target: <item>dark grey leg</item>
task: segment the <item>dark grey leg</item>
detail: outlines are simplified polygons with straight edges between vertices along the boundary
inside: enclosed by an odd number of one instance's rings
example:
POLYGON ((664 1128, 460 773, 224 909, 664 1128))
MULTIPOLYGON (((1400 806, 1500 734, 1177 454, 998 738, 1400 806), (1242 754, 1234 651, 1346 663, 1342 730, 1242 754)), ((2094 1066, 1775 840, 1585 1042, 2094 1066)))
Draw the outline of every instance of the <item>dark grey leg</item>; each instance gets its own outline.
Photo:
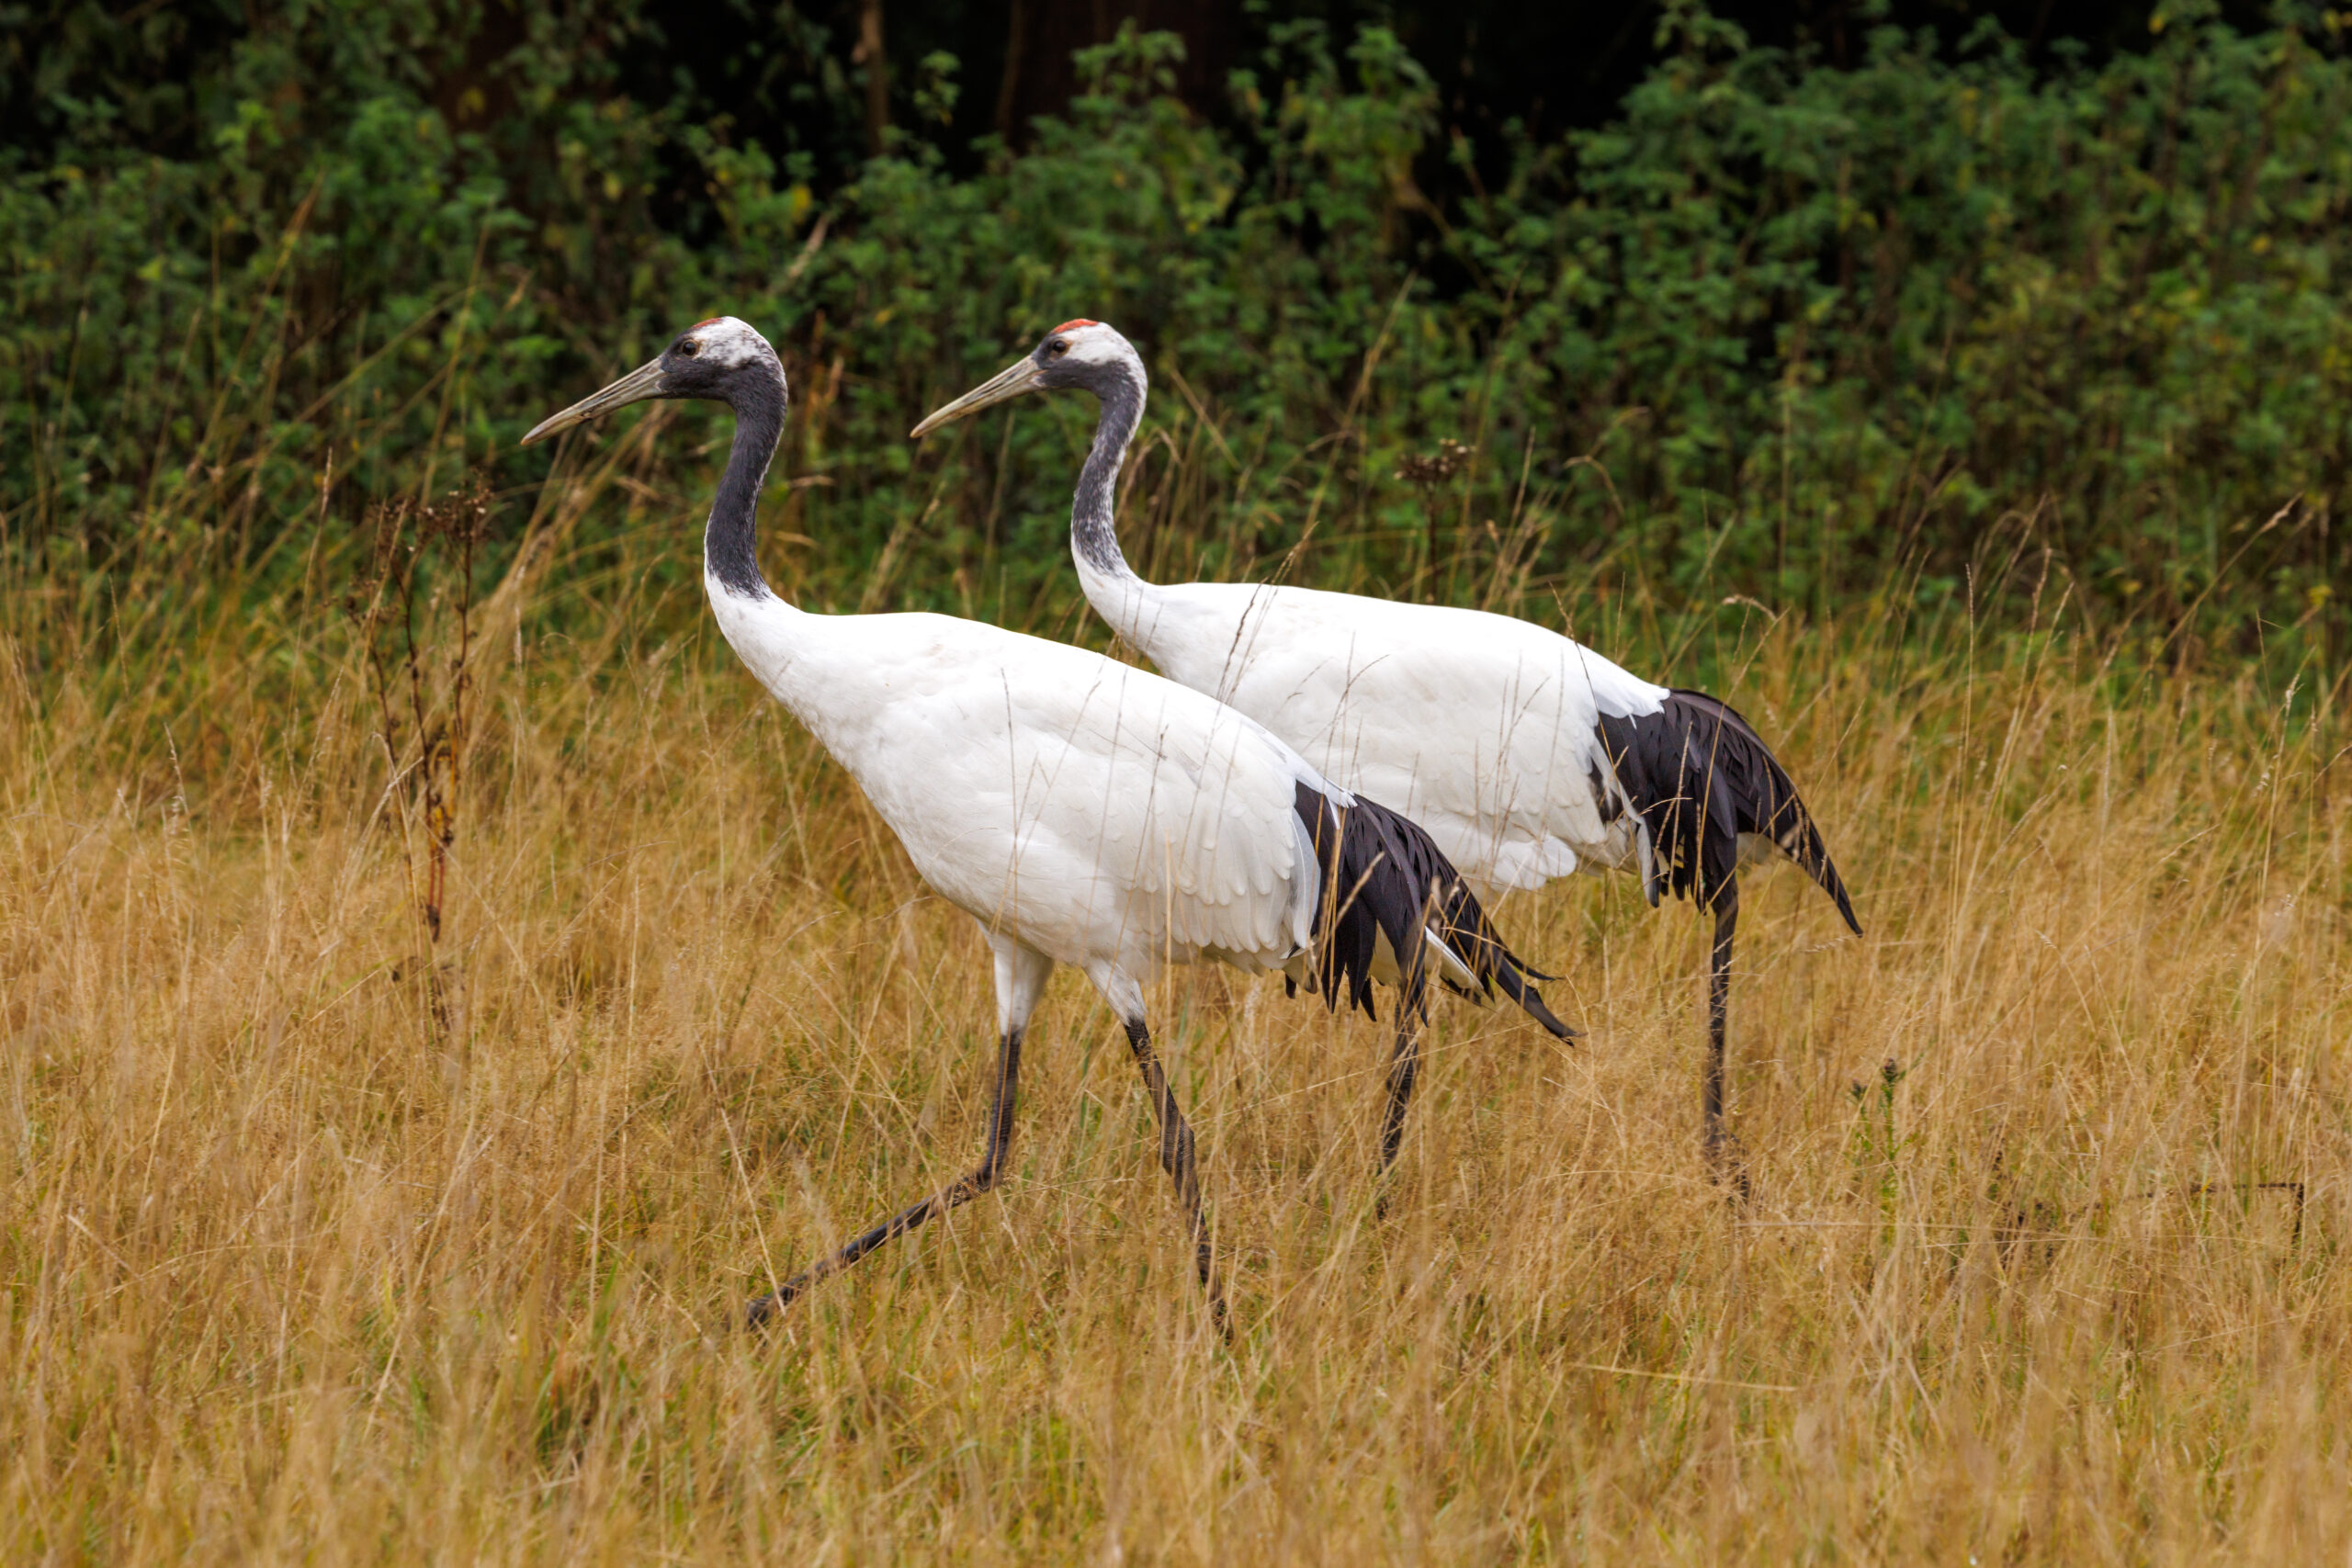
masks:
MULTIPOLYGON (((1417 953, 1400 962, 1396 1040, 1386 1077, 1387 1101, 1383 1122, 1378 1177, 1385 1177, 1393 1165, 1400 1146, 1404 1123, 1417 1082, 1419 1061, 1419 1034, 1427 1023, 1428 976, 1425 956, 1417 953)), ((1385 1214, 1385 1196, 1378 1199, 1379 1211, 1385 1214)), ((1425 920, 1432 911, 1424 909, 1425 920)))
POLYGON ((1384 1177, 1393 1166, 1400 1147, 1404 1124, 1417 1080, 1419 1056, 1419 1033, 1423 1021, 1400 1005, 1394 1049, 1386 1077, 1387 1100, 1382 1128, 1379 1172, 1384 1177))
POLYGON ((1736 1141, 1726 1133, 1724 1123, 1724 1082, 1729 977, 1738 911, 1738 890, 1736 883, 1725 889, 1715 904, 1715 929, 1710 962, 1708 1023, 1709 1043, 1702 1094, 1705 1126, 1705 1151, 1718 1182, 1728 1175, 1736 1201, 1745 1202, 1749 1193, 1745 1166, 1738 1158, 1736 1141))
POLYGON ((854 1264, 876 1248, 933 1218, 992 1190, 1001 1179, 1012 1139, 1023 1029, 1013 1028, 1001 1037, 992 1115, 987 1148, 981 1162, 966 1176, 856 1237, 837 1252, 785 1282, 777 1291, 751 1303, 747 1319, 752 1327, 761 1326, 820 1281, 854 1264))
POLYGON ((1150 1040, 1147 1025, 1139 1019, 1125 1022, 1125 1032, 1160 1127, 1160 1163, 1176 1186, 1178 1198, 1184 1209, 1194 1247, 1198 1277, 1208 1296, 1212 1316, 1221 1330, 1227 1330, 1227 1308, 1214 1269, 1211 1245, 1203 1210, 1193 1134, 1181 1111, 1150 1040))

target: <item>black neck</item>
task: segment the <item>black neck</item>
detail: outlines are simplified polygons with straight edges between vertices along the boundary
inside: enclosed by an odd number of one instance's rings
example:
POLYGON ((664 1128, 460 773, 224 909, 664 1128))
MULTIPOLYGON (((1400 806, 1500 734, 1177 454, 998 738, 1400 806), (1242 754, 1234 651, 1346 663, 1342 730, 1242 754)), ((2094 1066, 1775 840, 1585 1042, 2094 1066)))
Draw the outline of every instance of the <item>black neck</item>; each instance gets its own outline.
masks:
POLYGON ((759 569, 756 544, 756 509, 763 479, 781 438, 786 412, 786 395, 780 384, 773 389, 760 388, 729 399, 738 420, 728 463, 719 483, 706 531, 706 571, 733 595, 755 600, 771 596, 759 569))
POLYGON ((1072 548, 1080 560, 1102 575, 1134 576, 1120 549, 1114 526, 1117 478, 1127 449, 1140 423, 1146 393, 1139 378, 1124 366, 1097 390, 1101 407, 1096 435, 1077 485, 1072 510, 1072 548))

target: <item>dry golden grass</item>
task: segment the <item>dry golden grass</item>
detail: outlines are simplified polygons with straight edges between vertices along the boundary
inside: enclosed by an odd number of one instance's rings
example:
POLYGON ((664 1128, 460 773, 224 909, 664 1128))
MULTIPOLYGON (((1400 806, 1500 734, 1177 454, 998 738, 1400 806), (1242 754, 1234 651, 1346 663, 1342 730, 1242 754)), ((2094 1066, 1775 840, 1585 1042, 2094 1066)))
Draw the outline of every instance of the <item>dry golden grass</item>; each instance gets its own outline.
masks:
POLYGON ((876 818, 700 626, 695 604, 629 568, 568 585, 567 637, 492 626, 443 950, 452 1027, 437 1031, 364 677, 329 611, 164 613, 130 586, 106 635, 0 641, 0 1130, 9 1152, 0 1254, 0 1554, 6 1562, 1147 1561, 2317 1562, 2352 1546, 2352 1412, 2346 1412, 2346 816, 2326 719, 2290 725, 2245 682, 2126 678, 2063 641, 2011 637, 1925 655, 1783 624, 1730 693, 1780 745, 1827 825, 1870 935, 1849 938, 1792 869, 1753 879, 1735 999, 1732 1110, 1755 1182, 1744 1213, 1704 1179, 1697 1128, 1703 927, 1686 908, 1649 912, 1628 882, 1567 884, 1501 912, 1589 1042, 1565 1049, 1510 1014, 1445 1006, 1388 1217, 1367 1190, 1384 1032, 1222 972, 1177 976, 1154 997, 1232 1269, 1240 1333, 1228 1349, 1207 1326, 1133 1071, 1107 1012, 1065 973, 1033 1032, 1010 1186, 834 1280, 764 1339, 728 1329, 741 1302, 845 1232, 962 1169, 978 1149, 993 1043, 984 952, 966 919, 927 897, 876 818))

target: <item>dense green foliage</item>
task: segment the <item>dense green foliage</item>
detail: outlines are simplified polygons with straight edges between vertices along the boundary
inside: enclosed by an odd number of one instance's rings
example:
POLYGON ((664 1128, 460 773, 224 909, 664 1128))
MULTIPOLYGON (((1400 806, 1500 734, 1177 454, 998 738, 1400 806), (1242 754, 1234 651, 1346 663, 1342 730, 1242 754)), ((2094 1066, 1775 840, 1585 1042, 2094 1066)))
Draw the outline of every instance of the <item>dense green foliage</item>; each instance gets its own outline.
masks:
MULTIPOLYGON (((2013 570, 2109 626, 2129 616, 2184 655, 2328 635, 2346 555, 2331 526, 2352 490, 2352 72, 2336 12, 2251 36, 2175 6, 2143 53, 2047 73, 1989 28, 1962 51, 1885 28, 1852 71, 1761 48, 1689 5, 1668 8, 1675 47, 1602 130, 1508 148, 1510 177, 1440 204, 1428 172, 1471 155, 1445 135, 1429 77, 1387 33, 1284 26, 1215 123, 1164 93, 1171 39, 1127 36, 1080 62, 1093 87, 1017 156, 989 145, 968 176, 914 134, 835 187, 814 183, 810 162, 617 90, 638 12, 592 0, 492 39, 476 10, 424 0, 321 0, 226 39, 199 80, 138 74, 142 23, 89 44, 130 62, 114 78, 24 79, 56 127, 40 150, 0 154, 7 294, 0 345, 0 531, 34 570, 87 586, 128 558, 170 572, 296 561, 320 517, 345 527, 368 496, 447 484, 476 464, 518 493, 548 470, 514 435, 702 315, 740 313, 776 339, 795 382, 796 422, 770 497, 773 569, 819 603, 932 604, 1024 622, 1071 594, 1059 536, 1091 406, 1035 402, 910 446, 913 421, 1075 314, 1114 321, 1146 350, 1158 394, 1128 506, 1130 548, 1170 570, 1293 575, 1460 599, 1572 574, 1822 613, 1851 599, 1931 600, 2013 570), (1458 473, 1408 482, 1399 463, 1448 439, 1471 448, 1458 473), (701 186, 688 222, 667 196, 684 172, 701 186)), ((639 483, 694 492, 715 467, 697 443, 673 441, 639 483)))

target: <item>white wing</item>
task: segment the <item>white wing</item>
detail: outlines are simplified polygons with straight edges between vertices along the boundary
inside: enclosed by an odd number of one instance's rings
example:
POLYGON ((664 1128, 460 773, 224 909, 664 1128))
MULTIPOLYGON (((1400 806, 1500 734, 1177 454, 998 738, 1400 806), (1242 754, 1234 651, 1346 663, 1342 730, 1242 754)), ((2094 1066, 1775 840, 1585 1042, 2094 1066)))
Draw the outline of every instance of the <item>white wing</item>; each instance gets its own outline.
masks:
POLYGON ((773 600, 763 609, 722 613, 722 625, 746 661, 852 773, 931 885, 952 902, 1060 962, 1091 968, 1108 963, 1142 980, 1163 964, 1212 956, 1254 971, 1280 965, 1310 938, 1316 876, 1314 856, 1294 809, 1297 784, 1330 788, 1285 745, 1236 711, 1164 679, 1077 649, 949 617, 914 615, 822 618, 823 636, 763 636, 754 618, 800 615, 773 600))
POLYGON ((1668 693, 1559 635, 1513 617, 1451 607, 1410 604, 1295 588, 1201 583, 1162 587, 1138 584, 1114 624, 1168 674, 1188 686, 1220 696, 1296 748, 1311 765, 1420 823, 1467 876, 1494 887, 1532 887, 1577 868, 1580 858, 1606 867, 1628 863, 1635 852, 1627 818, 1606 823, 1602 794, 1616 784, 1597 729, 1598 716, 1655 714, 1668 693))

